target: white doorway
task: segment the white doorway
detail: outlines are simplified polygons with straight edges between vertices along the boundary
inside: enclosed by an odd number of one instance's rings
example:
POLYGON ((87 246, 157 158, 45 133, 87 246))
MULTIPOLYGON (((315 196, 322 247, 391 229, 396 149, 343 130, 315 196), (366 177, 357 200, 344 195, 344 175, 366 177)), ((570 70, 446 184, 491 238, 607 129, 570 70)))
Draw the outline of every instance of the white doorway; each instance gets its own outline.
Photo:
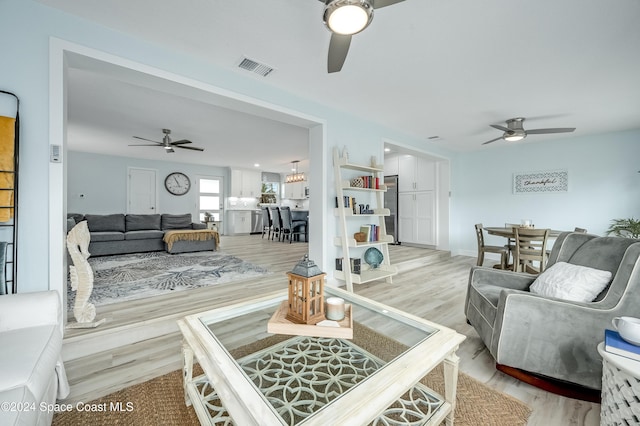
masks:
POLYGON ((223 230, 222 218, 224 217, 223 211, 224 189, 224 182, 222 177, 206 176, 198 176, 198 214, 200 222, 205 222, 205 214, 210 214, 212 219, 215 223, 218 230, 221 234, 223 230))
POLYGON ((129 167, 127 173, 127 214, 153 214, 157 212, 157 171, 153 169, 146 169, 129 167))

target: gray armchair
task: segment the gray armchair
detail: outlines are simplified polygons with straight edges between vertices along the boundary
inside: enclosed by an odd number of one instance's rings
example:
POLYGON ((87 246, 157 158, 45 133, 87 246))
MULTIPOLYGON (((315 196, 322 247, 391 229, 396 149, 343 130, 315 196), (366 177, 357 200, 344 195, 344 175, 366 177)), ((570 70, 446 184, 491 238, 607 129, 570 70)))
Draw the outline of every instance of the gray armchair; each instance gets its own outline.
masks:
POLYGON ((551 251, 547 269, 558 261, 610 271, 613 277, 611 283, 593 302, 583 303, 541 296, 528 291, 537 276, 533 275, 481 267, 472 267, 470 275, 465 306, 465 313, 468 321, 476 330, 499 366, 506 366, 536 375, 593 389, 601 389, 602 362, 597 350, 597 344, 604 339, 604 328, 610 328, 612 317, 625 315, 640 317, 640 240, 612 237, 601 237, 580 233, 563 233, 557 239, 551 251))

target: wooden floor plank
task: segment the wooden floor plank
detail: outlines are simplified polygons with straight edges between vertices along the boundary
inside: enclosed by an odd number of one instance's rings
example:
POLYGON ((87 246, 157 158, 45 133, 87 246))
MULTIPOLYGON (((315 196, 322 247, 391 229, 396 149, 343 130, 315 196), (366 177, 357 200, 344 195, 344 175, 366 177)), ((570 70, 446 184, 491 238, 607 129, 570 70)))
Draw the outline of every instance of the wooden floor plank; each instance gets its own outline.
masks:
MULTIPOLYGON (((258 235, 245 236, 222 236, 221 250, 255 264, 267 267, 272 274, 265 277, 165 295, 147 299, 98 307, 97 318, 108 318, 108 322, 94 330, 68 329, 64 340, 63 354, 73 393, 67 401, 88 401, 123 387, 138 383, 181 367, 180 348, 182 338, 174 321, 183 316, 244 300, 256 295, 284 290, 286 283, 285 274, 309 251, 306 243, 282 243, 263 239, 258 235)), ((463 309, 469 270, 475 264, 476 258, 461 256, 450 257, 447 252, 404 246, 389 246, 392 265, 404 265, 391 284, 383 280, 354 286, 356 293, 454 329, 468 337, 459 348, 460 370, 495 389, 518 398, 534 409, 529 424, 545 426, 564 425, 589 426, 599 424, 600 405, 556 396, 518 381, 496 370, 494 361, 473 328, 467 324, 463 309)))

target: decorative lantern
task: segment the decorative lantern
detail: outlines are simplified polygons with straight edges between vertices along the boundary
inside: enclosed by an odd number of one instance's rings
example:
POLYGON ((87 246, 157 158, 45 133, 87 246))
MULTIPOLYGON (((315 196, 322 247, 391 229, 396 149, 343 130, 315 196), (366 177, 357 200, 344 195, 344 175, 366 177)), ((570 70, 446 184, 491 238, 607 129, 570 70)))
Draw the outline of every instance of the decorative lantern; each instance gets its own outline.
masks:
POLYGON ((289 278, 288 295, 288 308, 286 319, 292 322, 300 324, 309 324, 313 325, 325 319, 324 314, 324 279, 325 275, 316 264, 305 255, 303 259, 287 274, 289 278))

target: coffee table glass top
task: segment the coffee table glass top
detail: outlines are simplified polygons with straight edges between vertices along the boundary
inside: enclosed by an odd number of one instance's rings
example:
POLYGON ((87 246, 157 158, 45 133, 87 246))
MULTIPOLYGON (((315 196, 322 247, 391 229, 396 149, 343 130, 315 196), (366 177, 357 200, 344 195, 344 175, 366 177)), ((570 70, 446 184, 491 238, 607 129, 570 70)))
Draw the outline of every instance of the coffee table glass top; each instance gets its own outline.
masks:
MULTIPOLYGON (((267 332, 267 323, 286 296, 284 292, 279 296, 213 310, 195 316, 204 330, 201 336, 208 354, 213 358, 212 368, 218 370, 200 378, 199 391, 206 400, 211 416, 223 419, 228 415, 223 405, 228 408, 235 420, 239 405, 247 404, 242 411, 250 411, 258 406, 265 424, 271 423, 264 417, 268 411, 275 424, 317 424, 312 420, 329 415, 337 403, 350 405, 351 398, 361 398, 362 392, 384 394, 387 388, 377 389, 385 375, 392 382, 396 373, 393 366, 398 359, 417 350, 423 351, 442 346, 443 339, 428 345, 434 336, 453 331, 333 287, 325 287, 325 297, 334 296, 342 297, 347 304, 351 304, 354 326, 354 339, 300 336, 274 335, 267 332), (224 384, 233 383, 236 396, 227 397, 224 392, 215 393, 224 384), (219 385, 210 382, 211 376, 220 378, 219 385)), ((419 383, 405 388, 404 394, 382 396, 390 400, 374 415, 374 424, 405 424, 417 421, 421 424, 443 405, 445 399, 419 383)), ((416 382, 425 375, 428 371, 415 371, 416 382)))

